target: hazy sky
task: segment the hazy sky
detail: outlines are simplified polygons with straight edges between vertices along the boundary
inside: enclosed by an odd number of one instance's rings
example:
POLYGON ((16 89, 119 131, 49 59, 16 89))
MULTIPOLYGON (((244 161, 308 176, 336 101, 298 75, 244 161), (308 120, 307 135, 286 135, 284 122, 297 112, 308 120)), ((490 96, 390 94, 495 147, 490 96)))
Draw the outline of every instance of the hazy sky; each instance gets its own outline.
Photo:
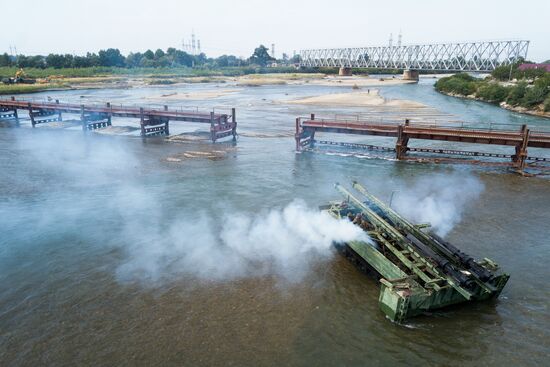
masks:
POLYGON ((278 57, 283 51, 291 55, 294 50, 323 47, 348 47, 387 44, 390 32, 394 34, 394 43, 401 29, 404 44, 455 41, 506 39, 531 39, 528 57, 536 61, 550 60, 550 0, 488 0, 463 0, 369 1, 365 0, 313 1, 284 0, 272 1, 235 0, 231 1, 211 0, 178 1, 174 0, 47 0, 1 0, 0 52, 10 52, 10 46, 16 46, 19 54, 71 53, 80 54, 110 47, 118 48, 125 54, 131 51, 172 47, 181 47, 182 38, 190 39, 192 29, 201 41, 203 51, 210 56, 217 56, 225 53, 248 57, 257 45, 263 44, 269 47, 274 43, 278 57))

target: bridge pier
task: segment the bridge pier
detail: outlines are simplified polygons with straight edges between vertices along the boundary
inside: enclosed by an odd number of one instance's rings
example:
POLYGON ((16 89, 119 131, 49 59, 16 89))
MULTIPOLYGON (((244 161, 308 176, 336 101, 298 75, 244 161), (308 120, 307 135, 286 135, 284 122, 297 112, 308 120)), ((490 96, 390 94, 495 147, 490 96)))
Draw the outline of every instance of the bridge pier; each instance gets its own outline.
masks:
MULTIPOLYGON (((315 135, 315 129, 307 128, 303 128, 300 123, 300 118, 296 118, 296 131, 295 135, 296 147, 296 151, 302 151, 304 147, 313 148, 315 140, 314 141, 315 135)), ((315 120, 315 114, 311 114, 310 119, 311 121, 315 120)))
POLYGON ((405 69, 403 72, 403 80, 411 80, 418 81, 419 79, 419 71, 414 69, 405 69))
POLYGON ((221 116, 216 119, 214 111, 210 113, 210 125, 211 139, 214 144, 218 139, 220 139, 232 135, 233 137, 233 141, 236 141, 236 129, 237 125, 236 118, 236 113, 235 108, 232 108, 231 122, 226 115, 221 116))
MULTIPOLYGON (((395 146, 396 154, 396 159, 401 160, 405 158, 408 148, 408 144, 409 138, 404 132, 404 125, 398 125, 397 135, 396 148, 395 146)), ((410 120, 406 120, 405 125, 406 126, 408 126, 410 120)))
POLYGON ((515 153, 512 157, 512 161, 514 162, 518 172, 522 174, 525 167, 525 161, 527 157, 527 149, 529 138, 530 132, 526 125, 524 124, 521 129, 522 139, 521 143, 515 146, 515 153))
POLYGON ((339 76, 352 76, 352 68, 350 67, 340 67, 339 70, 339 76))

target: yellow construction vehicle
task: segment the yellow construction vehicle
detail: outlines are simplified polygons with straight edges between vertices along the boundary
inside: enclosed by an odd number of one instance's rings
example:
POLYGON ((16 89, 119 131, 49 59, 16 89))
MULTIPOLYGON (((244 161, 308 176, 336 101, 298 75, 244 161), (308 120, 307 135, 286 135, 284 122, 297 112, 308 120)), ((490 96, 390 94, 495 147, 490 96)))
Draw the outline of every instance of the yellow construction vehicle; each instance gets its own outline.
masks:
POLYGON ((11 78, 6 78, 1 81, 5 84, 34 84, 36 81, 36 79, 27 77, 27 76, 23 69, 21 68, 15 72, 15 77, 11 78))

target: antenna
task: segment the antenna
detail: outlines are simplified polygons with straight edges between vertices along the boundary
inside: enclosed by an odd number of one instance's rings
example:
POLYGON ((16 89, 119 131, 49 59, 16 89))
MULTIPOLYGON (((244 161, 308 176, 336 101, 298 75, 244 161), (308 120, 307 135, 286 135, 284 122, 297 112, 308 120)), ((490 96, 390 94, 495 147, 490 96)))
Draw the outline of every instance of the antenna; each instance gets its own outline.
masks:
POLYGON ((197 48, 199 55, 201 52, 201 44, 200 40, 197 40, 197 48))
POLYGON ((275 45, 273 42, 271 46, 272 47, 271 51, 272 55, 271 55, 274 59, 275 57, 275 45))
POLYGON ((196 55, 196 44, 194 30, 192 30, 191 41, 192 51, 193 55, 196 55))

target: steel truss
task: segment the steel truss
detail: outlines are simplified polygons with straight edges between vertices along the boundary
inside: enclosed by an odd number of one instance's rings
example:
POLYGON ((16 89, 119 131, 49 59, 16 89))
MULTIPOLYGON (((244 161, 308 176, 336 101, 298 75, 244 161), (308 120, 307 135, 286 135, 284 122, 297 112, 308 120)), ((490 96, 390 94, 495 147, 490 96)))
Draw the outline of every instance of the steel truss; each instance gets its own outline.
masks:
POLYGON ((302 67, 342 67, 365 68, 402 69, 460 71, 491 71, 502 65, 509 65, 521 58, 526 58, 530 41, 524 40, 514 41, 495 41, 473 42, 428 44, 392 46, 302 50, 300 54, 302 67))

